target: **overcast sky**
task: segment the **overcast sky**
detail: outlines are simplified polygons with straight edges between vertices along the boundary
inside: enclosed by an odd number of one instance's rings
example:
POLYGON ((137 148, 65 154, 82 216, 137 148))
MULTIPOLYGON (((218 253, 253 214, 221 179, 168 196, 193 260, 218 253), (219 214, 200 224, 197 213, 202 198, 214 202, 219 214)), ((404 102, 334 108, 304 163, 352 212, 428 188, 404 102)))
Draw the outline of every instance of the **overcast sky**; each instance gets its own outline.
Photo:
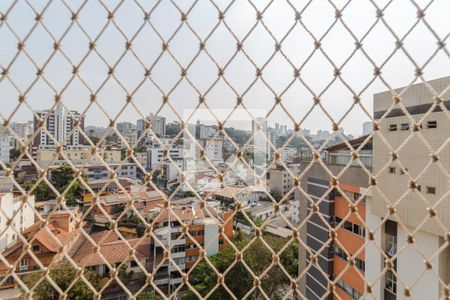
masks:
MULTIPOLYGON (((313 96, 309 90, 318 95, 331 117, 338 121, 353 103, 353 95, 338 78, 325 93, 324 88, 332 81, 334 68, 319 50, 304 64, 314 49, 314 41, 302 25, 295 21, 295 11, 283 0, 275 0, 264 12, 262 20, 279 42, 294 25, 291 32, 282 42, 282 51, 297 68, 303 66, 301 73, 302 83, 297 79, 281 97, 285 109, 297 120, 303 119, 313 103, 313 96)), ((279 51, 266 66, 265 64, 274 52, 274 41, 260 22, 243 43, 243 49, 258 67, 265 65, 262 76, 276 94, 281 94, 293 79, 293 68, 279 51)), ((139 56, 146 68, 151 68, 162 51, 162 37, 166 42, 180 24, 180 13, 170 1, 164 0, 153 10, 150 20, 159 33, 160 38, 147 23, 132 42, 135 54, 139 56)), ((66 58, 60 52, 54 55, 43 72, 47 80, 59 93, 72 76, 72 65, 78 65, 88 51, 89 40, 78 26, 74 25, 60 43, 66 58)), ((148 79, 137 89, 144 77, 144 68, 129 51, 115 69, 115 76, 128 91, 138 90, 133 94, 136 108, 144 115, 157 111, 162 103, 162 94, 155 85, 148 79)), ((10 69, 10 77, 22 92, 27 91, 27 100, 32 109, 46 109, 52 104, 55 92, 41 79, 29 90, 30 83, 35 79, 36 68, 23 52, 18 57, 10 69)), ((342 20, 360 40, 377 20, 375 7, 367 0, 353 0, 342 11, 342 20)), ((380 20, 363 41, 363 49, 376 65, 382 65, 395 49, 395 37, 380 20)), ((322 40, 322 48, 337 66, 341 66, 355 50, 355 41, 340 21, 322 40)), ((437 50, 437 40, 424 23, 420 22, 404 41, 404 47, 412 59, 422 66, 437 50)), ((302 13, 302 22, 318 40, 335 20, 335 10, 328 0, 314 0, 302 13)), ((397 36, 402 37, 416 22, 417 8, 409 0, 393 0, 384 13, 384 18, 397 36)), ((373 78, 373 66, 360 50, 342 68, 342 78, 358 94, 373 78)), ((224 67, 236 52, 236 39, 222 22, 206 42, 206 48, 219 66, 224 67)), ((224 70, 224 77, 237 93, 242 94, 255 78, 256 69, 243 53, 239 52, 224 70)), ((241 41, 256 22, 256 11, 248 1, 238 0, 225 12, 225 22, 241 41)), ((393 88, 409 84, 415 78, 415 66, 401 49, 382 68, 383 77, 393 88)), ((217 79, 218 68, 204 50, 188 68, 187 77, 203 95, 217 79)), ((209 1, 201 0, 187 13, 187 21, 203 41, 218 22, 218 10, 209 1)), ((169 44, 170 51, 185 68, 197 54, 199 47, 198 39, 185 23, 169 44)), ((97 42, 97 50, 108 64, 113 65, 124 53, 126 40, 111 22, 97 42)), ((167 94, 180 77, 180 68, 167 51, 152 68, 151 79, 167 94)), ((98 1, 88 1, 79 14, 79 23, 93 41, 107 21, 107 11, 98 1)), ((40 68, 52 54, 54 41, 39 24, 25 43, 25 49, 40 68)), ((118 8, 114 21, 130 40, 143 23, 143 13, 135 3, 127 0, 118 8)), ((450 0, 437 0, 427 8, 425 18, 440 39, 448 37, 450 25, 450 0)), ((97 53, 92 53, 80 66, 79 75, 94 92, 99 89, 106 77, 108 67, 97 53)), ((126 92, 111 78, 98 92, 98 103, 112 116, 116 116, 126 103, 126 92)), ((43 15, 43 22, 58 40, 70 24, 71 12, 59 1, 53 1, 43 15)), ((35 24, 35 15, 25 1, 19 1, 8 15, 8 23, 22 40, 35 24)), ((63 100, 69 109, 83 111, 88 107, 91 91, 76 77, 63 92, 63 100)), ((250 109, 272 109, 275 96, 259 79, 242 97, 246 107, 250 109)), ((224 80, 220 80, 206 95, 206 102, 214 109, 231 109, 236 104, 236 95, 224 80)), ((184 108, 191 109, 198 103, 199 95, 185 79, 169 96, 169 101, 182 117, 184 108)), ((0 63, 2 67, 8 66, 17 52, 17 39, 7 26, 0 21, 0 63)), ((450 75, 450 59, 442 49, 425 67, 424 76, 427 80, 450 75)), ((18 92, 8 80, 3 78, 0 83, 0 99, 2 116, 9 116, 17 104, 18 92)), ((342 123, 346 132, 361 135, 361 124, 369 119, 359 108, 355 108, 342 123)), ((301 126, 315 131, 319 129, 331 129, 331 122, 317 106, 301 126)), ((362 102, 371 114, 373 93, 389 89, 377 78, 362 94, 362 102)), ((89 109, 86 119, 87 125, 108 126, 107 118, 97 105, 89 109)), ((278 106, 269 117, 269 124, 277 122, 292 127, 292 123, 284 111, 278 106)), ((140 115, 131 104, 122 113, 119 120, 135 121, 140 115)), ((31 118, 30 110, 24 106, 16 112, 12 121, 24 121, 31 118)), ((167 106, 159 113, 171 120, 177 117, 167 106)), ((193 1, 174 1, 186 13, 193 1)), ((3 14, 13 1, 1 0, 0 10, 3 14)), ((29 1, 41 12, 47 1, 29 1)), ((141 0, 141 4, 148 12, 156 2, 141 0)), ((72 0, 67 3, 75 11, 83 2, 72 0)), ((263 9, 268 1, 254 0, 256 8, 263 9)), ((225 9, 230 1, 217 0, 218 8, 225 9)), ((293 1, 300 11, 308 1, 293 1)), ((102 1, 112 9, 120 1, 102 1)), ((342 7, 348 1, 334 0, 335 6, 342 7)), ((418 5, 424 8, 429 1, 415 0, 418 5)), ((389 1, 375 0, 381 8, 389 1)))

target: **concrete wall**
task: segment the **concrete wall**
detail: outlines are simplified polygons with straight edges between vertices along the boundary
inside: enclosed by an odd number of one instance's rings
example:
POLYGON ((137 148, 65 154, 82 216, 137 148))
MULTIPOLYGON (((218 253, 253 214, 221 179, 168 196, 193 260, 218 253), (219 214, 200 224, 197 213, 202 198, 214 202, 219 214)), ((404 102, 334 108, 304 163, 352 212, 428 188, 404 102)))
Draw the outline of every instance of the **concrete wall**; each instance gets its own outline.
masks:
POLYGON ((217 254, 219 251, 219 228, 218 224, 212 222, 205 224, 204 234, 205 233, 204 241, 204 245, 206 253, 207 256, 211 256, 217 254))
MULTIPOLYGON (((373 213, 380 217, 385 216, 387 204, 395 202, 406 193, 403 200, 396 206, 398 215, 403 223, 411 227, 415 227, 423 221, 428 215, 427 207, 436 203, 447 192, 449 185, 447 176, 436 163, 430 165, 426 172, 421 174, 430 161, 430 155, 441 147, 447 140, 449 136, 449 120, 445 113, 441 111, 433 112, 425 118, 423 113, 413 114, 413 119, 417 122, 421 121, 422 125, 421 135, 430 145, 432 149, 427 148, 418 134, 411 131, 412 125, 410 119, 397 111, 394 115, 379 122, 380 132, 391 146, 397 153, 404 168, 400 166, 395 162, 390 162, 390 155, 391 151, 382 138, 377 133, 374 137, 373 145, 374 153, 374 162, 373 173, 378 175, 378 189, 374 189, 373 213), (420 197, 420 193, 409 188, 411 178, 415 178, 421 173, 416 183, 421 186, 421 195, 425 196, 425 201, 420 197), (425 193, 427 186, 436 188, 436 195, 425 193), (427 128, 427 121, 437 121, 437 128, 427 128), (412 133, 413 135, 401 150, 396 150, 412 133), (401 124, 409 124, 410 130, 400 130, 401 124), (396 168, 394 173, 389 173, 388 169, 382 169, 386 166, 396 168), (397 131, 389 131, 390 125, 397 125, 397 131), (401 173, 401 169, 407 169, 411 177, 401 173), (388 201, 384 201, 386 196, 388 201)), ((402 95, 402 102, 410 111, 421 112, 434 102, 433 96, 423 84, 413 86, 402 95)), ((392 102, 392 96, 389 91, 374 95, 374 109, 375 115, 388 109, 392 102)), ((436 208, 440 220, 445 224, 450 224, 450 197, 446 196, 436 208)), ((439 154, 440 161, 446 172, 450 172, 450 145, 446 145, 439 154)), ((450 76, 429 82, 439 93, 450 84, 450 76)), ((428 221, 422 229, 428 232, 440 235, 445 235, 434 221, 428 221)), ((447 101, 450 94, 450 90, 442 98, 447 101)))
MULTIPOLYGON (((407 234, 400 225, 398 228, 398 248, 399 254, 397 266, 397 270, 399 275, 398 282, 397 295, 401 294, 404 288, 400 282, 401 281, 408 287, 413 286, 411 289, 412 299, 439 299, 439 282, 433 273, 429 271, 422 274, 425 269, 424 259, 420 252, 426 257, 432 257, 438 250, 440 245, 438 236, 421 231, 418 232, 415 236, 415 241, 414 245, 406 244, 407 236, 407 234), (408 246, 402 251, 401 249, 406 245, 408 246)), ((433 260, 431 261, 437 273, 440 267, 439 264, 439 255, 433 260)), ((413 231, 413 228, 408 228, 408 231, 413 231)))
POLYGON ((384 266, 384 262, 383 257, 380 253, 379 248, 383 249, 382 241, 383 231, 383 227, 379 228, 381 219, 373 214, 371 211, 371 202, 374 200, 370 198, 366 200, 366 224, 369 229, 374 232, 375 242, 369 241, 366 233, 366 239, 365 254, 366 258, 365 265, 365 277, 366 283, 371 285, 372 287, 374 299, 383 299, 384 275, 379 278, 382 270, 384 266))

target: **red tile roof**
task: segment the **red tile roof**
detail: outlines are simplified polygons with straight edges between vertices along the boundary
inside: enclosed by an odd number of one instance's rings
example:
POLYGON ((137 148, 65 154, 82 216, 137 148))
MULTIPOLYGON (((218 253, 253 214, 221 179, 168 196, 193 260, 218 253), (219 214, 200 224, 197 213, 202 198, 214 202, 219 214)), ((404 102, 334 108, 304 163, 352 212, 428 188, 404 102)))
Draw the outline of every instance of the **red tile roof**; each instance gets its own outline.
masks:
MULTIPOLYGON (((75 262, 81 266, 93 266, 105 264, 106 261, 111 264, 132 260, 131 257, 129 260, 130 248, 114 231, 102 231, 89 236, 95 241, 96 245, 93 245, 87 238, 76 252, 73 258, 75 262), (98 245, 99 253, 95 251, 97 245, 98 245), (101 254, 104 258, 104 259, 99 255, 101 254)), ((150 253, 150 237, 145 238, 131 239, 126 241, 135 249, 135 255, 139 261, 149 257, 150 253)))

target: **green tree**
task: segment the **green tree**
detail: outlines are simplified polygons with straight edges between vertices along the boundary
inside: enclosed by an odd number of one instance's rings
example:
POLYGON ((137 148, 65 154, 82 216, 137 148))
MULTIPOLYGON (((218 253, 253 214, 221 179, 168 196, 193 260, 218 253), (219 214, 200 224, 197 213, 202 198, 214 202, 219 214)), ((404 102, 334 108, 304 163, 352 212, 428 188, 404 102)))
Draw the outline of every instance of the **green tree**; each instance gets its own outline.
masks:
POLYGON ((273 198, 277 201, 281 200, 283 196, 283 194, 281 193, 282 192, 276 189, 275 189, 270 192, 270 193, 273 198))
POLYGON ((168 123, 166 126, 166 135, 173 137, 177 135, 181 130, 181 124, 178 122, 171 122, 173 123, 168 123))
POLYGON ((136 299, 139 300, 161 300, 164 299, 160 296, 155 294, 156 293, 150 292, 143 292, 139 294, 136 299))
POLYGON ((19 156, 20 155, 20 151, 18 149, 12 148, 10 150, 10 161, 15 161, 19 156))
MULTIPOLYGON (((88 135, 88 137, 95 146, 100 140, 98 137, 92 135, 88 135)), ((87 139, 82 143, 85 145, 90 145, 89 141, 87 139)))
MULTIPOLYGON (((257 275, 262 274, 270 265, 272 261, 272 253, 259 238, 244 252, 243 258, 252 271, 257 275)), ((225 284, 239 300, 250 290, 253 285, 253 278, 241 262, 237 262, 230 270, 225 277, 225 284)), ((279 266, 275 266, 270 269, 268 273, 262 279, 261 285, 264 290, 271 299, 278 299, 283 296, 289 283, 289 278, 284 274, 279 266)), ((192 272, 190 282, 201 295, 205 295, 217 284, 217 276, 205 261, 201 261, 192 272)), ((297 277, 298 261, 298 244, 295 240, 280 255, 280 260, 281 264, 292 277, 297 277)), ((227 247, 225 250, 216 255, 209 258, 212 263, 217 269, 221 273, 228 269, 235 259, 235 253, 233 247, 227 247)), ((290 240, 270 235, 263 235, 264 239, 274 252, 278 252, 290 240)), ((240 233, 234 236, 234 243, 238 249, 242 249, 250 242, 250 237, 242 233, 240 233)), ((231 299, 227 292, 221 285, 211 296, 212 299, 231 299)), ((198 299, 192 292, 188 292, 181 298, 185 300, 198 299)), ((256 293, 249 298, 254 299, 258 298, 256 293)))
MULTIPOLYGON (((48 200, 52 198, 54 198, 54 194, 47 184, 43 181, 41 181, 36 187, 33 191, 33 193, 32 193, 35 197, 36 201, 43 201, 48 200)), ((25 185, 23 186, 26 191, 29 191, 34 185, 37 181, 38 180, 33 180, 33 181, 25 183, 25 185)))
MULTIPOLYGON (((62 291, 66 291, 72 283, 78 272, 68 263, 64 262, 56 265, 51 268, 49 274, 50 278, 55 282, 62 291)), ((43 275, 39 272, 35 272, 30 276, 30 280, 28 284, 29 287, 33 287, 37 284, 34 294, 34 299, 41 300, 56 300, 60 298, 60 294, 58 292, 46 279, 39 283, 37 282, 43 275)), ((72 300, 78 300, 93 299, 93 292, 89 287, 82 279, 78 279, 74 285, 67 292, 67 299, 72 300)), ((96 274, 85 269, 84 274, 85 277, 94 288, 98 289, 98 279, 96 274)))
MULTIPOLYGON (((51 171, 49 177, 50 182, 60 193, 64 192, 75 178, 74 170, 68 165, 66 164, 62 166, 51 171)), ((48 200, 55 197, 55 195, 48 185, 43 181, 41 181, 33 192, 35 196, 37 201, 43 201, 48 200)), ((74 205, 77 203, 77 199, 80 193, 81 185, 80 181, 76 180, 74 183, 66 193, 65 196, 67 205, 74 205)), ((36 180, 26 183, 24 187, 26 190, 30 190, 33 185, 38 181, 36 180)), ((83 177, 86 181, 86 178, 83 174, 83 177)))
MULTIPOLYGON (((60 193, 64 192, 69 186, 75 177, 74 171, 72 169, 69 165, 66 164, 50 172, 50 181, 60 193)), ((70 188, 65 195, 66 200, 68 205, 73 205, 77 204, 77 199, 80 193, 81 185, 80 181, 76 180, 70 188)), ((87 179, 84 174, 83 176, 86 181, 87 179)))
POLYGON ((139 146, 138 146, 134 148, 134 152, 137 153, 145 153, 147 151, 147 147, 143 145, 139 146))
POLYGON ((241 146, 249 140, 250 136, 251 135, 247 132, 243 130, 236 129, 232 127, 227 127, 224 129, 227 135, 236 143, 241 146))
POLYGON ((127 266, 124 264, 119 268, 118 273, 119 278, 124 284, 128 283, 131 278, 133 274, 133 271, 129 271, 128 273, 127 266))
POLYGON ((128 222, 136 225, 136 233, 138 237, 142 237, 145 233, 146 227, 144 223, 142 222, 140 218, 135 215, 133 215, 128 218, 128 222))

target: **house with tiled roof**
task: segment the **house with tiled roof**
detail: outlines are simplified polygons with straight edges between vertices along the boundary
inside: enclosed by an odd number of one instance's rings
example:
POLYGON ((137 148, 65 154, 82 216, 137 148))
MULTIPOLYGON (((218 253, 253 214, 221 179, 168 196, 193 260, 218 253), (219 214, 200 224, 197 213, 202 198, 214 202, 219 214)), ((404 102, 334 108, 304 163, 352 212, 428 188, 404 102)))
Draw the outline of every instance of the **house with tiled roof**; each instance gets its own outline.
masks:
MULTIPOLYGON (((30 273, 33 271, 41 270, 55 261, 59 261, 63 256, 61 251, 69 252, 72 247, 76 244, 80 237, 80 227, 78 221, 81 216, 81 212, 77 209, 73 209, 69 211, 65 210, 52 212, 47 217, 48 225, 43 221, 38 221, 21 233, 26 242, 19 238, 16 243, 6 249, 2 254, 10 265, 14 266, 13 270, 25 281, 30 273), (23 252, 29 246, 29 251, 23 252)), ((0 276, 6 276, 10 273, 7 265, 0 261, 0 276)))
MULTIPOLYGON (((167 197, 163 192, 159 191, 132 191, 128 193, 121 193, 105 195, 98 198, 98 204, 110 215, 117 213, 118 211, 122 211, 125 206, 132 202, 136 205, 142 205, 146 206, 148 203, 163 202, 165 197, 167 197)), ((97 207, 96 211, 100 212, 97 207)))
POLYGON ((83 237, 83 241, 78 249, 75 250, 72 258, 79 266, 88 268, 98 274, 101 279, 109 275, 110 267, 116 267, 121 264, 126 267, 126 272, 138 273, 144 271, 140 267, 147 268, 150 252, 150 238, 146 237, 126 240, 120 237, 114 231, 107 230, 90 234, 89 238, 83 237), (134 248, 134 257, 130 257, 130 250, 134 248))

